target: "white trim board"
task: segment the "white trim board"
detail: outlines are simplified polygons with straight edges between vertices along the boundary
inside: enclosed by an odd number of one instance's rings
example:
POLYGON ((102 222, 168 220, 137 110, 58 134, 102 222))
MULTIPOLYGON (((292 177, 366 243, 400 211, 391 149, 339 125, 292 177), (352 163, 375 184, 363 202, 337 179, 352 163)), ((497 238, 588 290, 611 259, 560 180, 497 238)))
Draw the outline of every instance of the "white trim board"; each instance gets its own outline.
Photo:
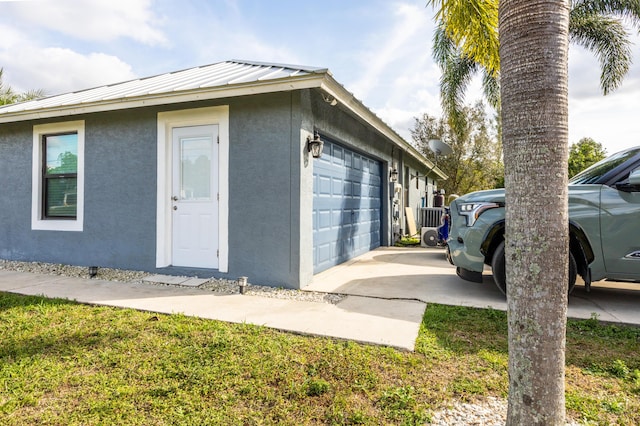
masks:
POLYGON ((32 193, 31 230, 70 231, 82 232, 84 219, 84 180, 85 172, 84 168, 85 144, 85 124, 83 120, 37 125, 33 126, 32 171, 32 193), (76 197, 77 209, 76 218, 72 220, 43 219, 42 195, 43 191, 42 160, 42 136, 48 134, 64 133, 65 132, 76 132, 78 145, 77 172, 77 192, 76 197))

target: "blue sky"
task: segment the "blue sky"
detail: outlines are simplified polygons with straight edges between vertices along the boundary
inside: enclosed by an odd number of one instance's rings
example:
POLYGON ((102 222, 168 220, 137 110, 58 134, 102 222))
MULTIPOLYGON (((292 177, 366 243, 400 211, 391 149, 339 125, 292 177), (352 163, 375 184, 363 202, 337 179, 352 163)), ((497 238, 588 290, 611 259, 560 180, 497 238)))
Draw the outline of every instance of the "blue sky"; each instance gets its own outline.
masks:
MULTIPOLYGON (((431 59, 431 43, 433 31, 433 11, 425 6, 426 0, 36 0, 0 1, 0 67, 4 67, 4 81, 19 91, 41 88, 49 94, 56 94, 233 59, 306 65, 329 68, 336 79, 408 141, 415 118, 425 112, 437 116, 441 115, 438 85, 439 71, 431 59)), ((599 70, 597 59, 574 45, 570 51, 570 142, 574 143, 583 137, 592 137, 610 152, 640 144, 640 62, 639 37, 634 36, 634 64, 621 89, 605 98, 599 92, 599 70)), ((471 104, 480 97, 475 83, 466 97, 471 104)))

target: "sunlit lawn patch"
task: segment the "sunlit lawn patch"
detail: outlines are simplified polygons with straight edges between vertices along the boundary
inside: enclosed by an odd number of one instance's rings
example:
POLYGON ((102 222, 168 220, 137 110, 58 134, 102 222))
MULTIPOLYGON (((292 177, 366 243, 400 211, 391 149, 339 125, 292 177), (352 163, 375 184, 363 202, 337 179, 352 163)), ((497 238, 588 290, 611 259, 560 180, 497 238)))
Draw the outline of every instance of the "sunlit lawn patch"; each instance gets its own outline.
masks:
MULTIPOLYGON (((65 301, 0 293, 0 425, 48 424, 292 424, 422 424, 437 410, 456 400, 474 401, 487 396, 505 397, 507 390, 506 315, 498 311, 431 305, 426 310, 415 353, 324 338, 303 337, 245 324, 232 324, 177 315, 165 315, 122 309, 88 306, 65 301)), ((591 320, 569 322, 567 350, 567 404, 572 417, 602 424, 640 424, 639 329, 601 325, 591 320)))

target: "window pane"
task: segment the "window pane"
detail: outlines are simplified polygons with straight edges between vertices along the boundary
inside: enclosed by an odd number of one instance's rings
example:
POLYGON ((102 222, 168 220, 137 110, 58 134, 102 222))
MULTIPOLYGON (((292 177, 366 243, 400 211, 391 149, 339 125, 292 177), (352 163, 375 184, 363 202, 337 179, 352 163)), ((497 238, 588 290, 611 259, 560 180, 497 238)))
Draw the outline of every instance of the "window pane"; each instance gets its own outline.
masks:
POLYGON ((198 138, 181 138, 181 185, 180 191, 182 200, 207 200, 211 199, 211 161, 213 141, 211 137, 200 137, 198 138))
POLYGON ((45 209, 47 217, 76 217, 77 213, 77 178, 49 178, 45 180, 46 184, 46 192, 45 209))
POLYGON ((77 134, 56 135, 45 136, 46 166, 47 174, 56 174, 77 173, 77 161, 78 151, 77 134))

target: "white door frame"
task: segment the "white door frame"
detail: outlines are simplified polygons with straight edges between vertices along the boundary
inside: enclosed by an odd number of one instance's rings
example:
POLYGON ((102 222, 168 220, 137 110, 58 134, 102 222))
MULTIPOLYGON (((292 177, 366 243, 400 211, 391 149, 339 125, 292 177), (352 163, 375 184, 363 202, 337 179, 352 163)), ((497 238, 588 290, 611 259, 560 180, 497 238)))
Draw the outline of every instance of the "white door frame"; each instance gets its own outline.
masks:
POLYGON ((181 127, 207 125, 219 125, 219 162, 218 166, 219 216, 218 222, 219 272, 228 272, 228 226, 229 198, 228 194, 229 156, 229 106, 219 106, 158 113, 157 126, 157 188, 156 267, 160 268, 172 265, 172 225, 171 221, 172 171, 171 159, 172 155, 172 128, 181 127))

